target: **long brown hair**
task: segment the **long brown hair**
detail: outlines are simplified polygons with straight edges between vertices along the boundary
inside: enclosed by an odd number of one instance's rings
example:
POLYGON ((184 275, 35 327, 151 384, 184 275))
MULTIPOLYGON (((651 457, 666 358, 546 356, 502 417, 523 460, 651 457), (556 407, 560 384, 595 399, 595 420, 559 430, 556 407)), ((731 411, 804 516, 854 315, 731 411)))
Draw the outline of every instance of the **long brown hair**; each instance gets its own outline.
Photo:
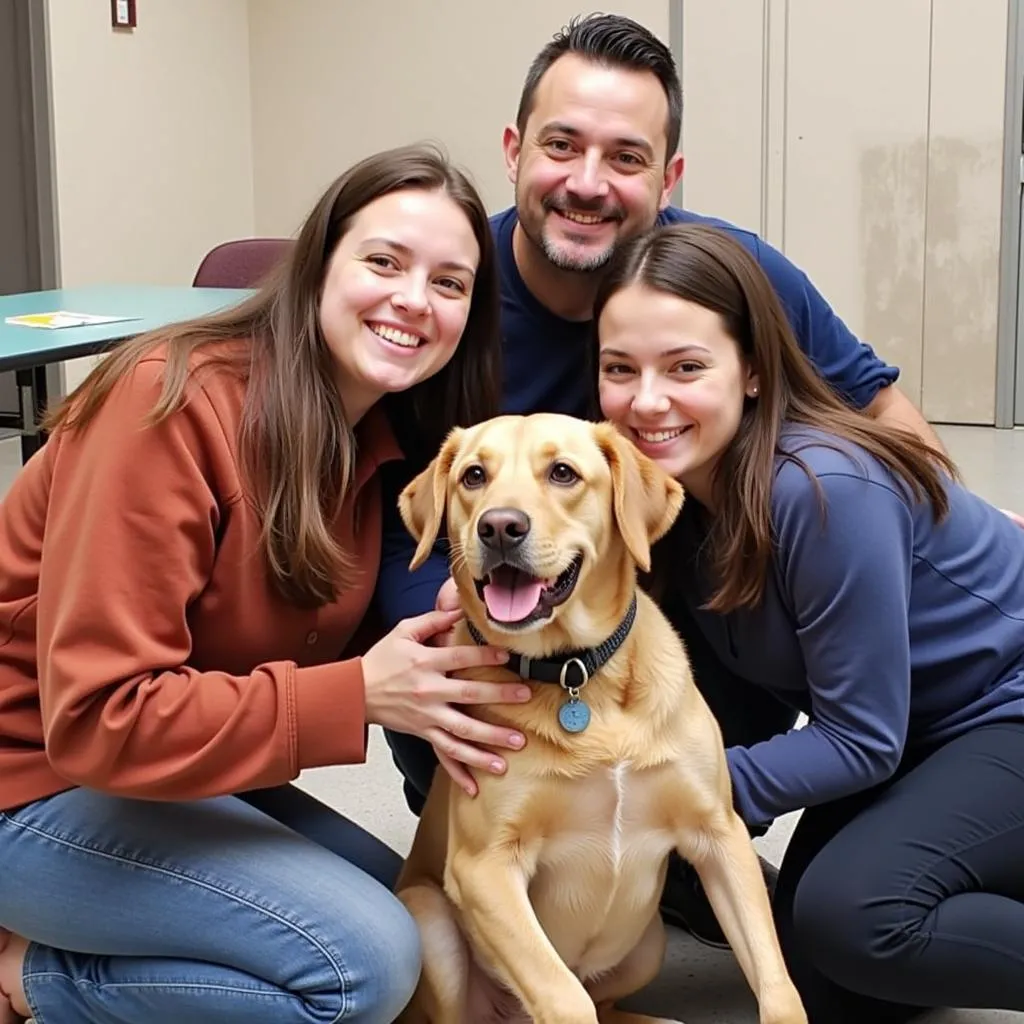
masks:
POLYGON ((286 256, 254 295, 227 311, 158 329, 114 348, 67 399, 47 416, 46 429, 84 429, 117 383, 158 346, 165 348, 166 362, 161 393, 147 421, 156 424, 186 403, 189 380, 200 364, 234 370, 247 381, 239 438, 241 472, 262 524, 263 546, 275 586, 286 598, 300 605, 317 606, 335 600, 340 590, 352 582, 352 561, 333 537, 331 528, 352 480, 356 445, 333 379, 332 363, 319 326, 319 297, 330 257, 356 214, 379 197, 404 189, 441 190, 461 208, 471 225, 481 252, 466 326, 455 354, 441 371, 404 393, 385 396, 383 403, 401 444, 436 450, 452 426, 473 424, 498 413, 500 394, 500 354, 498 274, 486 209, 471 181, 434 146, 420 145, 394 149, 365 158, 336 179, 313 207, 286 256))
POLYGON ((723 230, 705 225, 687 224, 660 227, 626 244, 611 263, 595 303, 595 325, 611 296, 635 282, 715 311, 759 379, 759 398, 746 400, 738 431, 717 465, 713 482, 715 507, 707 540, 717 588, 706 607, 720 613, 760 603, 772 552, 771 495, 777 457, 799 463, 825 499, 816 478, 797 453, 800 446, 783 451, 778 442, 785 422, 812 426, 863 448, 904 481, 916 499, 930 501, 936 518, 941 519, 949 509, 942 473, 957 478, 953 463, 909 431, 878 422, 846 405, 825 383, 800 348, 774 287, 749 251, 723 230))

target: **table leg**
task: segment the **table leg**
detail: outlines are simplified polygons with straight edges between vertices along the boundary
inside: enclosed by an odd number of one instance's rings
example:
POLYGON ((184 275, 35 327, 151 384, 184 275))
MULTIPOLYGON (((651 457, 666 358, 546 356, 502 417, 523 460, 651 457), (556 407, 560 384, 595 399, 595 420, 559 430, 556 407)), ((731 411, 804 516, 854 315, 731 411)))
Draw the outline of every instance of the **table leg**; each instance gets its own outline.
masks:
POLYGON ((16 370, 16 382, 18 390, 21 421, 21 448, 23 465, 45 443, 47 434, 38 427, 40 415, 45 411, 48 399, 47 375, 45 365, 16 370))

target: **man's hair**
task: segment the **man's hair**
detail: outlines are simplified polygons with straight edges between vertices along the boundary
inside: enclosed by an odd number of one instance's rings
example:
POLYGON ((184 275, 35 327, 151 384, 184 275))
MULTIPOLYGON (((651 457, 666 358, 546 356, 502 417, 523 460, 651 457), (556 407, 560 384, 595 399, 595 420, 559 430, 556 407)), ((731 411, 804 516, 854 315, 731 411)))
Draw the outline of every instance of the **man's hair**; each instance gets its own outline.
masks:
POLYGON ((680 142, 682 111, 682 90, 676 65, 669 48, 646 28, 629 18, 619 15, 595 13, 574 18, 540 51, 531 64, 523 86, 516 118, 517 127, 521 136, 525 131, 526 123, 533 109, 536 91, 543 76, 558 59, 567 54, 575 54, 587 60, 608 67, 650 72, 656 76, 667 98, 669 110, 666 125, 667 146, 666 159, 675 153, 680 142))

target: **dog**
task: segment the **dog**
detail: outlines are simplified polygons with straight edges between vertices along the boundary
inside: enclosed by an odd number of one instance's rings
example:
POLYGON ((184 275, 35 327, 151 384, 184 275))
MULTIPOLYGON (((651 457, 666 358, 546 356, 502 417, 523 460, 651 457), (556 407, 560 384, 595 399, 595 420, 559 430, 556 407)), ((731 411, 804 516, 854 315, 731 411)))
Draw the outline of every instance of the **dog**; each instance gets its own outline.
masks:
POLYGON ((661 969, 667 940, 658 907, 670 850, 692 861, 759 1006, 761 1024, 806 1024, 807 1016, 782 958, 763 877, 749 833, 735 812, 720 730, 691 677, 683 643, 654 603, 638 586, 638 571, 649 572, 651 545, 671 527, 683 503, 683 488, 609 425, 553 414, 499 417, 450 433, 435 459, 400 493, 399 514, 418 545, 410 568, 422 564, 446 524, 453 574, 465 615, 456 628, 455 643, 490 643, 510 650, 508 665, 478 671, 476 678, 528 681, 534 695, 527 704, 474 707, 473 715, 522 731, 527 745, 508 757, 504 776, 477 773, 478 794, 471 798, 438 769, 395 891, 422 931, 423 965, 419 986, 399 1021, 405 1024, 482 1024, 493 1021, 545 1024, 658 1024, 658 1019, 618 1009, 617 1003, 646 986, 661 969))

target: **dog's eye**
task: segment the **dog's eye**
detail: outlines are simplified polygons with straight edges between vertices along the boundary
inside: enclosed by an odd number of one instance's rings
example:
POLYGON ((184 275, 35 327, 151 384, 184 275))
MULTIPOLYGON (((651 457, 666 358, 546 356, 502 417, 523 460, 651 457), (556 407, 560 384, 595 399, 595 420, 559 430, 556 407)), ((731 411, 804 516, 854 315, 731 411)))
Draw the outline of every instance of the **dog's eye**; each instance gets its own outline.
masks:
POLYGON ((553 483, 561 485, 570 485, 576 483, 579 479, 579 475, 572 467, 565 463, 561 462, 557 462, 551 468, 549 474, 549 478, 553 483))
POLYGON ((461 480, 462 485, 468 488, 476 488, 482 486, 486 481, 486 475, 484 469, 478 465, 471 465, 462 473, 461 480))

